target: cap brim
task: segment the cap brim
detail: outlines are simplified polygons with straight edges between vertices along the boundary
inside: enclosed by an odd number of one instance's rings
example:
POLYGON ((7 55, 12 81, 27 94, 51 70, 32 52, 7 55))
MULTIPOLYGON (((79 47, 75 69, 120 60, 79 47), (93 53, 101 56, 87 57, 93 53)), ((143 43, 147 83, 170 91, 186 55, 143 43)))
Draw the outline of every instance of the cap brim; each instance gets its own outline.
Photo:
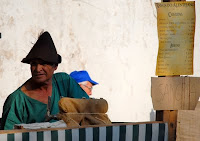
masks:
POLYGON ((90 80, 88 81, 94 85, 98 84, 98 83, 92 80, 90 80))

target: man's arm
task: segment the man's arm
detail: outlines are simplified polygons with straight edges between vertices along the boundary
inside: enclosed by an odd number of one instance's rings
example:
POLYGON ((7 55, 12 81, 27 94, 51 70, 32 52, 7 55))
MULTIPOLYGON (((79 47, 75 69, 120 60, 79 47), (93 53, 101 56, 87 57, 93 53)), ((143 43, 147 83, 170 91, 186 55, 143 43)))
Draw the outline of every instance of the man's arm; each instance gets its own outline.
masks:
POLYGON ((22 117, 20 113, 19 114, 20 110, 18 104, 14 96, 11 94, 6 100, 3 107, 3 111, 1 125, 2 130, 12 130, 14 126, 14 124, 18 124, 22 122, 21 121, 20 119, 23 119, 20 117, 22 117))

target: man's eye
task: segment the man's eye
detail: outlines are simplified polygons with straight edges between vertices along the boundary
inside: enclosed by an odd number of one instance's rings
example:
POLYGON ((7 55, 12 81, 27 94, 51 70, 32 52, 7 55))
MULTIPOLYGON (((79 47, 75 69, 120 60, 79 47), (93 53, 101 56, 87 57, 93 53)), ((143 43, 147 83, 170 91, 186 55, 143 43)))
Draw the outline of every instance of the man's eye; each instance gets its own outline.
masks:
POLYGON ((31 63, 31 66, 36 66, 36 63, 31 63))

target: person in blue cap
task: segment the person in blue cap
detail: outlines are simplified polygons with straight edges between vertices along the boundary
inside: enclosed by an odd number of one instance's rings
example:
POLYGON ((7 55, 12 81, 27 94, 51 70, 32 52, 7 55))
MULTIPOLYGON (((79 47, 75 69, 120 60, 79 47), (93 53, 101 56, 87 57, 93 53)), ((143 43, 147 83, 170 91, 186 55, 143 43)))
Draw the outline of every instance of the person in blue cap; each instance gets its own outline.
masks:
POLYGON ((93 95, 92 94, 92 89, 94 85, 98 84, 98 83, 92 80, 89 75, 87 71, 83 70, 81 71, 74 71, 70 73, 70 75, 80 86, 88 95, 89 96, 93 95))

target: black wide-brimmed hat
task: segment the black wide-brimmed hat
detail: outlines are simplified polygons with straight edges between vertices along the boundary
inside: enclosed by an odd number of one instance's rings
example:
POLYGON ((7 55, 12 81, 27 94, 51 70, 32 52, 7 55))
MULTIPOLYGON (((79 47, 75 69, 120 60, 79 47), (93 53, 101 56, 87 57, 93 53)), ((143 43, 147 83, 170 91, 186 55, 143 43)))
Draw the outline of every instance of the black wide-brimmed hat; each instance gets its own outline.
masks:
POLYGON ((50 63, 54 63, 56 64, 61 63, 61 56, 58 54, 57 53, 55 46, 50 34, 47 31, 45 32, 39 36, 38 40, 37 41, 32 48, 26 57, 27 58, 24 58, 21 62, 30 64, 30 61, 34 59, 40 59, 46 62, 50 63))

